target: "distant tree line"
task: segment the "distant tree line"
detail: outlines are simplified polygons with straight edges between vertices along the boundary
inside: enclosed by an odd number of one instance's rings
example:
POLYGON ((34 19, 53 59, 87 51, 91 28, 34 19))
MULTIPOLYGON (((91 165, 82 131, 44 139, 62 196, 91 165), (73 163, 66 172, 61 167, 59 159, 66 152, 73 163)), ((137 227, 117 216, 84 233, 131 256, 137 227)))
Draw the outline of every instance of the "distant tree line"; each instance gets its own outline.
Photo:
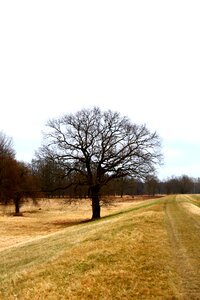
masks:
MULTIPOLYGON (((153 196, 159 194, 196 194, 200 193, 200 178, 196 178, 185 175, 168 177, 167 179, 159 180, 155 175, 150 175, 143 179, 134 178, 128 177, 118 178, 113 180, 109 182, 103 187, 101 192, 101 196, 114 195, 121 196, 128 195, 132 196, 137 195, 148 195, 153 196)), ((88 187, 83 185, 74 185, 74 178, 65 178, 62 168, 59 170, 57 165, 55 165, 50 161, 36 160, 32 160, 31 166, 33 174, 37 179, 40 184, 40 189, 45 197, 59 197, 84 198, 88 197, 88 187)))

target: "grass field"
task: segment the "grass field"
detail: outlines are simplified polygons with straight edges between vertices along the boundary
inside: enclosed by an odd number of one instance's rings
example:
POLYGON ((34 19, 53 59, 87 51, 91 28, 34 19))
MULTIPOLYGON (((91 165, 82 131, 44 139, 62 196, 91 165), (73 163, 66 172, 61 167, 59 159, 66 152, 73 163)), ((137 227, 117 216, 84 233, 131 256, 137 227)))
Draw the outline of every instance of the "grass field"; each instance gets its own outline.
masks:
POLYGON ((91 204, 85 200, 80 203, 67 204, 57 201, 43 201, 36 207, 24 206, 22 217, 13 217, 10 213, 13 208, 9 207, 0 214, 0 299, 119 299, 200 299, 200 247, 199 243, 200 227, 200 201, 198 196, 178 195, 142 201, 113 201, 111 206, 105 206, 102 210, 102 220, 89 222, 91 215, 91 204))

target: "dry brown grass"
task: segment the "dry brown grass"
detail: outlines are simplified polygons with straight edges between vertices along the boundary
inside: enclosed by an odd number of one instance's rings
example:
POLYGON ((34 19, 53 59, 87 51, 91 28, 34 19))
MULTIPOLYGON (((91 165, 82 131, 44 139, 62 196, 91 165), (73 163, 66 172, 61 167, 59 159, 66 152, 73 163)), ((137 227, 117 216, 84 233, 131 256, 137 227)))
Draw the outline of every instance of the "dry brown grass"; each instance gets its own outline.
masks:
POLYGON ((186 201, 193 201, 193 196, 183 195, 177 195, 175 196, 171 196, 165 204, 166 218, 166 225, 171 245, 171 250, 174 252, 173 259, 175 266, 176 271, 180 278, 181 286, 179 287, 180 299, 200 299, 200 246, 199 242, 200 232, 200 214, 195 212, 200 211, 198 207, 186 201))
POLYGON ((184 202, 183 204, 182 202, 182 206, 187 209, 192 213, 196 215, 199 215, 200 217, 200 208, 197 206, 193 204, 188 202, 184 202))
MULTIPOLYGON (((84 223, 71 227, 60 229, 49 223, 53 220, 57 222, 65 216, 65 221, 67 215, 73 217, 80 213, 80 219, 87 218, 91 207, 83 205, 82 215, 75 205, 71 206, 71 213, 68 208, 64 213, 57 208, 55 216, 50 209, 45 212, 42 210, 36 213, 41 222, 48 223, 48 230, 39 228, 33 230, 33 235, 37 236, 37 240, 2 251, 1 250, 0 272, 0 299, 24 299, 99 299, 180 299, 179 287, 180 281, 172 262, 173 259, 168 236, 165 226, 165 214, 163 208, 163 201, 158 204, 154 200, 137 204, 128 202, 122 206, 114 205, 104 210, 103 215, 123 209, 130 209, 126 212, 94 222, 84 223), (44 236, 45 232, 52 232, 45 237, 39 238, 38 233, 44 236), (144 207, 149 204, 153 206, 144 207), (133 209, 139 207, 141 209, 133 209)), ((24 212, 24 218, 14 218, 16 222, 21 222, 20 228, 23 228, 24 221, 29 218, 28 222, 23 230, 24 234, 29 231, 27 225, 34 216, 34 211, 30 216, 28 212, 24 212)))
MULTIPOLYGON (((64 199, 40 199, 37 206, 35 206, 30 202, 21 207, 22 215, 21 217, 13 216, 14 208, 13 206, 0 206, 0 251, 7 248, 26 242, 33 240, 67 227, 78 224, 91 218, 91 201, 83 199, 69 202, 64 199)), ((123 199, 117 197, 117 198, 106 199, 106 203, 110 202, 110 205, 102 205, 102 217, 118 211, 127 209, 141 203, 141 196, 138 201, 137 198, 124 197, 123 199)))

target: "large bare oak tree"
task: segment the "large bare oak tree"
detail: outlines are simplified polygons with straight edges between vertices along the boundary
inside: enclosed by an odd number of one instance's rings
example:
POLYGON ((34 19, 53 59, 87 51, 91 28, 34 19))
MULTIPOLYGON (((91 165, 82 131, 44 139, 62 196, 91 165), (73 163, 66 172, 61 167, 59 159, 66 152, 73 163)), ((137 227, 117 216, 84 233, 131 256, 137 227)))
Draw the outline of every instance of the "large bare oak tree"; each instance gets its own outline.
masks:
POLYGON ((48 131, 45 135, 43 145, 40 150, 40 155, 52 160, 65 170, 65 175, 71 178, 74 184, 84 185, 88 186, 88 194, 92 201, 92 219, 100 218, 100 194, 101 188, 113 179, 131 176, 141 178, 154 173, 156 165, 160 163, 162 159, 160 138, 156 132, 151 133, 145 125, 139 125, 133 124, 127 117, 123 117, 117 112, 109 111, 102 111, 97 107, 90 109, 83 109, 74 114, 67 114, 60 118, 48 120, 48 131))

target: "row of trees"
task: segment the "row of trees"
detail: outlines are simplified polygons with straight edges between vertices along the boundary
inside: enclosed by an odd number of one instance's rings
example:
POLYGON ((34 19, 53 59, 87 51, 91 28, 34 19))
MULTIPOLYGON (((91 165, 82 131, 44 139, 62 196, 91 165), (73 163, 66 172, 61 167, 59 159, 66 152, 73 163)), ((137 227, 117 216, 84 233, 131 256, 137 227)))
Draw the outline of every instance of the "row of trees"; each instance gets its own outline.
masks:
POLYGON ((53 119, 48 122, 48 130, 44 136, 44 140, 42 145, 29 165, 16 161, 12 143, 12 140, 2 133, 0 135, 0 201, 5 204, 13 201, 16 209, 16 213, 19 213, 20 205, 25 199, 30 198, 34 199, 39 196, 52 197, 59 197, 63 196, 76 197, 90 197, 92 204, 92 219, 100 218, 100 195, 116 194, 120 195, 127 194, 133 195, 138 194, 172 193, 193 192, 195 187, 197 193, 198 183, 186 176, 179 178, 171 178, 164 182, 160 182, 155 176, 156 166, 162 162, 161 145, 159 135, 155 132, 151 133, 145 125, 140 125, 132 124, 127 117, 121 117, 119 113, 108 111, 103 112, 98 108, 84 109, 74 114, 66 115, 58 119, 53 119))
MULTIPOLYGON (((59 197, 79 198, 79 199, 88 197, 88 190, 87 186, 77 184, 76 186, 74 183, 79 181, 72 178, 65 177, 63 169, 59 167, 50 160, 39 159, 35 159, 29 164, 16 161, 14 157, 14 151, 11 145, 11 139, 0 133, 0 184, 0 202, 5 205, 11 202, 15 204, 16 215, 20 213, 20 207, 27 198, 31 199, 36 202, 36 198, 41 197, 59 197)), ((106 195, 118 195, 122 197, 125 195, 141 195, 145 194, 150 195, 161 194, 200 193, 200 178, 197 179, 183 175, 179 177, 174 176, 165 180, 161 181, 156 177, 152 175, 153 176, 147 176, 144 180, 127 177, 114 179, 101 189, 101 196, 106 195)))
MULTIPOLYGON (((160 180, 154 175, 149 175, 142 179, 140 178, 132 178, 128 176, 122 178, 118 178, 111 181, 101 188, 101 196, 110 195, 117 195, 122 197, 125 195, 141 195, 148 194, 146 195, 167 194, 189 194, 200 193, 200 178, 196 178, 190 177, 186 175, 178 176, 172 176, 164 180, 160 180)), ((40 183, 40 189, 46 197, 60 197, 83 198, 88 197, 88 187, 83 185, 76 184, 75 186, 74 181, 78 182, 78 179, 74 180, 74 178, 66 178, 62 169, 58 169, 58 166, 50 161, 36 160, 32 160, 31 168, 34 175, 40 183)))

